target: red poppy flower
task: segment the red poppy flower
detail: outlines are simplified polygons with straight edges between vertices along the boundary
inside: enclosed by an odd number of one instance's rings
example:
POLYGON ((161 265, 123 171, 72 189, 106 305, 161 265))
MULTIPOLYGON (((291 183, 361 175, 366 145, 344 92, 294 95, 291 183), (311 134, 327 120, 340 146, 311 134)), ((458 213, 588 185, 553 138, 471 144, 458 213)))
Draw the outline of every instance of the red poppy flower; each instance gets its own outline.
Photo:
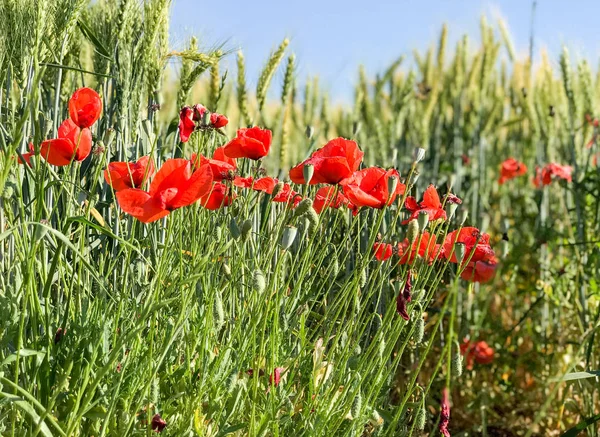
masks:
POLYGON ((254 178, 250 176, 248 177, 242 177, 236 176, 233 181, 233 185, 241 188, 245 188, 248 189, 252 187, 254 178))
POLYGON ((304 175, 304 166, 309 164, 314 166, 314 172, 310 184, 326 183, 327 184, 336 184, 352 175, 358 169, 363 158, 363 153, 358 147, 356 142, 342 138, 337 138, 330 141, 323 147, 314 152, 311 157, 291 169, 289 173, 291 179, 294 183, 305 184, 304 175))
POLYGON ((224 153, 231 158, 247 158, 257 160, 266 156, 270 150, 272 138, 272 132, 267 129, 262 129, 258 127, 254 127, 250 128, 246 128, 238 129, 237 136, 224 146, 224 153))
POLYGON ((231 204, 235 198, 235 193, 229 191, 228 187, 224 184, 220 182, 216 182, 210 191, 200 198, 200 204, 205 208, 211 210, 216 210, 231 205, 231 204))
MULTIPOLYGON (((263 177, 255 180, 251 188, 256 191, 260 191, 264 192, 268 194, 272 194, 274 189, 278 182, 278 179, 270 177, 263 177)), ((289 188, 289 183, 288 186, 289 188)))
POLYGON ((35 151, 33 143, 29 143, 28 148, 29 152, 23 153, 21 154, 23 158, 22 160, 20 156, 18 156, 18 164, 22 165, 26 163, 27 165, 31 166, 31 157, 35 155, 35 151))
POLYGON ((53 165, 60 166, 64 166, 68 165, 73 161, 82 161, 89 155, 92 145, 92 136, 90 130, 86 128, 81 129, 70 119, 66 119, 58 129, 58 138, 49 140, 43 141, 40 148, 40 154, 48 162, 53 165))
POLYGON ((469 339, 465 338, 460 346, 460 350, 462 355, 466 356, 466 367, 468 370, 472 370, 474 362, 484 365, 493 363, 495 351, 484 341, 478 341, 473 344, 469 339))
POLYGON ((237 169, 236 160, 225 155, 223 147, 219 147, 214 151, 212 159, 205 158, 204 156, 200 155, 199 159, 195 153, 191 155, 191 160, 194 166, 199 167, 206 164, 210 165, 215 180, 221 181, 224 179, 229 179, 230 175, 234 174, 237 169))
POLYGON ((494 255, 485 259, 476 261, 470 261, 461 274, 461 278, 473 282, 479 282, 481 283, 488 282, 494 277, 498 262, 497 258, 494 255))
POLYGON ((423 232, 411 245, 408 239, 406 239, 402 242, 398 244, 398 253, 400 257, 399 264, 412 264, 414 261, 417 255, 425 259, 430 264, 442 254, 442 246, 436 243, 436 236, 432 235, 427 232, 423 232))
POLYGON ((224 115, 216 113, 211 113, 210 116, 210 122, 212 127, 216 129, 221 128, 227 125, 229 121, 227 117, 224 115))
POLYGON ((69 101, 69 114, 74 124, 83 129, 91 127, 100 117, 102 110, 102 100, 96 91, 90 88, 80 88, 74 92, 69 101))
POLYGON ((447 218, 445 210, 442 208, 442 204, 436 189, 433 185, 430 185, 424 193, 422 202, 418 204, 415 198, 411 196, 406 197, 405 208, 412 213, 410 217, 402 222, 402 224, 406 224, 411 220, 418 218, 419 213, 423 211, 427 213, 430 221, 434 221, 440 219, 444 220, 447 218))
POLYGON ((371 207, 380 209, 387 205, 393 203, 398 194, 403 194, 405 190, 405 185, 399 182, 394 193, 388 193, 388 178, 395 177, 399 179, 399 175, 397 171, 393 169, 387 171, 378 167, 373 167, 355 172, 351 177, 339 183, 343 186, 344 193, 351 203, 357 207, 371 207))
POLYGON ((486 233, 480 233, 479 229, 472 227, 464 227, 459 230, 452 231, 447 235, 443 244, 442 252, 445 259, 451 254, 450 261, 454 263, 458 262, 455 251, 453 250, 455 243, 463 243, 465 246, 464 262, 470 257, 470 262, 474 262, 491 259, 495 254, 489 243, 491 237, 486 233), (470 255, 473 250, 473 256, 470 255))
POLYGON ((120 162, 111 162, 106 170, 104 170, 104 177, 106 181, 115 191, 119 191, 130 188, 139 188, 143 185, 145 181, 153 176, 155 171, 154 163, 149 156, 142 156, 136 163, 120 162))
POLYGON ((348 200, 341 190, 338 190, 336 196, 336 188, 331 186, 329 187, 323 187, 318 190, 316 194, 315 198, 313 202, 313 207, 316 212, 320 214, 323 210, 329 207, 337 209, 344 205, 348 204, 348 200))
POLYGON ((194 111, 190 106, 186 106, 181 109, 180 114, 179 129, 180 141, 184 143, 188 141, 190 136, 194 132, 195 128, 194 115, 194 111))
POLYGON ((152 418, 151 422, 151 426, 152 430, 157 431, 155 432, 161 433, 167 425, 167 423, 157 412, 152 418))
POLYGON ((376 242, 373 247, 374 253, 375 258, 379 261, 384 261, 390 258, 393 254, 393 245, 386 243, 382 243, 376 242))
POLYGON ((449 392, 447 387, 445 387, 442 392, 442 398, 440 406, 440 421, 438 427, 439 432, 445 437, 451 437, 450 433, 448 429, 450 418, 450 411, 449 392))
POLYGON ((302 200, 302 196, 298 193, 291 189, 290 184, 284 182, 283 188, 273 197, 272 201, 282 203, 290 203, 295 209, 298 205, 302 200))
POLYGON ((502 163, 501 168, 501 174, 499 180, 499 184, 504 184, 508 180, 515 178, 522 175, 526 174, 527 170, 527 166, 521 162, 513 158, 508 158, 502 163))
POLYGON ((194 171, 190 160, 184 159, 169 159, 162 166, 151 183, 149 192, 133 188, 116 192, 117 201, 123 211, 145 223, 153 222, 167 215, 175 209, 190 205, 209 192, 212 187, 212 172, 208 164, 194 171))
POLYGON ((281 373, 285 370, 283 367, 277 367, 269 377, 269 381, 270 385, 274 385, 276 388, 279 384, 281 379, 281 373))
POLYGON ((554 178, 558 178, 566 180, 568 182, 572 182, 572 168, 571 166, 556 164, 558 163, 550 163, 542 168, 536 167, 536 175, 534 179, 534 184, 538 189, 542 186, 549 185, 554 178))

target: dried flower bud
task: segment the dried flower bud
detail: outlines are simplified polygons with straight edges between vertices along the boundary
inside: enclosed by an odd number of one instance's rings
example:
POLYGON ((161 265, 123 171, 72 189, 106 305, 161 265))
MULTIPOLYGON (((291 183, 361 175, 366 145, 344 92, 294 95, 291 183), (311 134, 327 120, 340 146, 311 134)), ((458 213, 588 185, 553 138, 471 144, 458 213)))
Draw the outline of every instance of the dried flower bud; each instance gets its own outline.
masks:
POLYGON ((167 425, 167 423, 158 413, 153 416, 153 417, 151 421, 151 425, 152 429, 153 430, 159 433, 161 433, 167 425))
POLYGON ((287 226, 284 230, 282 236, 280 244, 280 246, 283 250, 287 250, 293 243, 296 237, 297 233, 297 228, 293 226, 287 226))
POLYGON ((417 239, 420 231, 419 228, 419 223, 415 220, 411 220, 408 224, 407 234, 407 238, 410 243, 414 243, 417 239))
POLYGON ((425 155, 425 149, 418 147, 419 148, 415 148, 414 151, 413 157, 414 159, 414 163, 418 163, 423 160, 423 159, 425 155))
POLYGON ((424 211, 419 212, 419 213, 417 217, 417 221, 419 226, 420 231, 423 232, 426 228, 429 222, 429 214, 424 211))

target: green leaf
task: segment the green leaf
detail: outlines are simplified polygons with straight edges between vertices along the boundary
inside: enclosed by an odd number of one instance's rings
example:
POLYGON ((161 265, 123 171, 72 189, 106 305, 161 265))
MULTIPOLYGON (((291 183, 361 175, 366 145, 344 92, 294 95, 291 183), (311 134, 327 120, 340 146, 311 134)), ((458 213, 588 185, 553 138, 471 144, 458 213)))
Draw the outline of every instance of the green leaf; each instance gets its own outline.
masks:
POLYGON ((88 74, 104 77, 110 78, 114 78, 114 77, 108 74, 98 73, 92 71, 86 70, 80 68, 63 65, 59 64, 49 63, 40 63, 40 65, 49 67, 54 68, 69 70, 83 73, 88 74))
POLYGON ((600 376, 600 370, 596 370, 598 371, 588 371, 569 373, 564 376, 562 380, 563 381, 567 381, 583 379, 595 377, 600 376))
MULTIPOLYGON (((20 357, 24 357, 37 356, 38 359, 41 360, 44 358, 45 352, 38 351, 29 349, 21 349, 19 352, 20 357)), ((13 353, 5 358, 0 364, 0 368, 6 365, 15 361, 17 357, 17 353, 13 353)))
POLYGON ((242 423, 234 425, 224 429, 217 434, 217 437, 222 437, 231 434, 235 433, 235 432, 246 428, 248 424, 242 423))
POLYGON ((573 427, 568 430, 564 433, 563 433, 561 437, 576 437, 584 430, 589 426, 599 421, 600 421, 600 413, 596 415, 583 420, 573 427))
POLYGON ((86 38, 92 43, 100 55, 112 60, 111 56, 109 52, 100 41, 94 34, 92 30, 81 20, 78 20, 78 26, 81 31, 86 38))
MULTIPOLYGON (((37 412, 36 412, 32 406, 21 398, 4 392, 0 392, 0 399, 3 399, 14 405, 28 415, 31 419, 34 424, 39 424, 41 419, 37 412)), ((53 437, 53 434, 47 425, 43 422, 41 422, 40 431, 45 437, 53 437)), ((62 432, 61 435, 65 435, 62 432)))

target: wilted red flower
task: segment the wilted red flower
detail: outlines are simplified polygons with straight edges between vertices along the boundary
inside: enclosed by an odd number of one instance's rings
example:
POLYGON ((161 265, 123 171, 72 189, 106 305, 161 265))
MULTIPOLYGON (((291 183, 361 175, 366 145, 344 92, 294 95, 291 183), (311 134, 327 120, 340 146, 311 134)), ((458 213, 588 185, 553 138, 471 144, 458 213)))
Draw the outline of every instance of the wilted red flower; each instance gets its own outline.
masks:
POLYGON ((470 262, 485 261, 490 260, 495 254, 489 243, 491 237, 486 233, 481 233, 476 227, 465 227, 448 233, 444 241, 442 251, 443 256, 448 259, 448 256, 452 253, 450 261, 454 263, 458 262, 455 251, 453 249, 455 243, 463 243, 465 246, 465 254, 463 264, 470 257, 470 262), (473 256, 470 255, 474 249, 473 256))
POLYGON ((402 291, 398 295, 396 299, 396 308, 399 315, 406 320, 410 320, 410 317, 407 311, 407 303, 411 302, 412 298, 412 291, 411 272, 409 269, 408 273, 407 278, 402 291))
POLYGON ((155 432, 161 433, 167 425, 167 423, 158 413, 153 416, 153 417, 151 421, 151 426, 152 430, 157 431, 155 432))
POLYGON ((457 196, 451 193, 447 193, 445 197, 447 205, 448 204, 455 204, 459 205, 462 204, 462 199, 461 199, 457 196))
POLYGON ((224 146, 224 153, 231 158, 247 158, 257 160, 266 156, 270 150, 272 138, 272 132, 267 129, 262 129, 258 127, 254 127, 250 128, 246 128, 238 129, 237 136, 224 146))
POLYGON ((548 185, 552 182, 553 178, 558 178, 566 180, 568 182, 572 182, 572 168, 571 166, 556 164, 558 163, 551 163, 542 168, 536 167, 536 175, 533 182, 536 187, 539 188, 544 185, 548 185))
POLYGON ((313 207, 317 213, 321 213, 322 211, 328 207, 331 207, 337 209, 344 205, 348 204, 348 200, 341 190, 337 190, 337 196, 336 193, 336 188, 331 186, 327 187, 323 187, 318 190, 315 196, 313 203, 313 207))
POLYGON ((387 205, 393 203, 397 196, 403 194, 406 186, 398 181, 395 192, 390 194, 388 191, 388 178, 395 177, 399 179, 399 175, 397 171, 393 169, 387 171, 378 167, 373 167, 355 172, 352 176, 340 182, 344 189, 344 193, 351 203, 357 207, 371 207, 380 209, 387 205))
POLYGON ((221 128, 227 125, 229 121, 227 117, 224 115, 217 113, 211 113, 210 116, 210 122, 212 127, 216 129, 221 128))
POLYGON ((119 191, 130 188, 141 188, 145 181, 153 176, 155 171, 154 163, 149 156, 142 156, 136 163, 120 162, 113 162, 109 163, 108 168, 104 172, 104 177, 106 181, 115 191, 119 191))
POLYGON ((214 150, 212 159, 208 159, 201 155, 199 157, 194 153, 191 157, 191 161, 196 168, 206 164, 210 165, 215 181, 221 181, 227 178, 237 170, 236 160, 225 155, 223 146, 214 150))
POLYGON ((22 165, 26 163, 27 163, 27 165, 31 166, 31 157, 35 155, 35 151, 33 143, 29 143, 28 148, 29 152, 23 153, 22 155, 23 159, 21 159, 21 156, 18 156, 18 163, 22 165))
POLYGON ((423 232, 411 245, 408 239, 406 239, 402 242, 398 244, 398 253, 400 257, 399 264, 412 264, 417 256, 418 255, 423 258, 429 263, 431 263, 440 256, 442 252, 441 245, 436 244, 436 236, 432 235, 427 232, 423 232))
POLYGON ((494 255, 485 259, 476 261, 472 261, 466 266, 461 274, 461 278, 469 281, 482 283, 490 281, 494 277, 498 262, 497 258, 494 255))
POLYGON ((350 177, 354 172, 358 170, 364 154, 358 147, 356 142, 342 138, 337 138, 330 141, 323 147, 315 151, 310 158, 306 160, 294 167, 289 172, 290 178, 294 183, 305 184, 304 175, 304 166, 309 164, 314 166, 314 172, 310 184, 326 183, 327 184, 336 184, 346 178, 350 177))
POLYGON ((484 365, 493 363, 495 351, 484 341, 478 341, 473 344, 466 337, 460 347, 461 354, 466 357, 466 368, 470 371, 473 367, 474 362, 484 365))
POLYGON ((145 223, 153 222, 167 215, 173 210, 190 205, 209 192, 212 187, 213 178, 210 166, 205 165, 194 171, 191 160, 177 158, 167 160, 162 166, 152 181, 149 192, 133 188, 116 192, 117 200, 123 211, 145 223))
POLYGON ((270 385, 274 385, 276 388, 279 384, 281 379, 281 373, 285 370, 283 367, 277 367, 269 377, 269 381, 270 385))
POLYGON ((384 261, 390 258, 393 254, 393 246, 388 243, 382 243, 376 242, 373 246, 375 258, 379 261, 384 261))
POLYGON ((442 392, 442 398, 440 406, 440 420, 438 429, 441 434, 445 437, 451 437, 448 427, 450 418, 450 411, 449 392, 447 387, 445 387, 442 392))
POLYGON ((92 137, 91 132, 88 128, 81 129, 69 118, 62 123, 58 129, 58 138, 43 141, 40 148, 40 154, 48 163, 58 166, 64 166, 68 165, 73 161, 82 161, 89 155, 92 145, 92 137))
POLYGON ((527 166, 523 163, 511 157, 507 159, 502 163, 501 168, 501 174, 499 180, 499 184, 504 184, 508 180, 515 178, 522 175, 526 174, 527 170, 527 166))
POLYGON ((419 213, 423 211, 427 213, 430 221, 434 221, 440 219, 444 220, 447 218, 445 210, 443 209, 441 201, 436 189, 432 184, 424 192, 422 201, 419 205, 413 196, 407 196, 405 203, 405 208, 412 213, 410 217, 402 222, 402 224, 406 224, 411 220, 418 218, 419 213))
POLYGON ((189 138, 194 131, 196 126, 194 120, 194 109, 188 106, 186 106, 181 109, 180 114, 179 129, 180 141, 186 143, 189 139, 189 138))
POLYGON ((85 87, 76 90, 69 100, 69 115, 75 125, 82 129, 91 127, 100 117, 102 110, 102 100, 96 91, 90 88, 85 87))
POLYGON ((210 191, 200 198, 200 204, 205 208, 211 210, 216 210, 231 205, 236 196, 235 193, 231 192, 226 185, 220 182, 215 182, 215 183, 210 191))

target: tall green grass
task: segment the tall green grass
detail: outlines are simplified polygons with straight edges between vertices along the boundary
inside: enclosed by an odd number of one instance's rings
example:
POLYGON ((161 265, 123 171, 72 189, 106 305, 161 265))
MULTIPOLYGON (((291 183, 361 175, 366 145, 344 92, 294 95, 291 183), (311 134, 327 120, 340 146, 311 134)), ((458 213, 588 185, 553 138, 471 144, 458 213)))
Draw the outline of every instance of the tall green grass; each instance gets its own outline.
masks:
MULTIPOLYGON (((237 54, 237 79, 218 68, 226 49, 201 50, 197 40, 177 50, 167 47, 169 1, 2 0, 0 48, 0 192, 0 428, 2 435, 153 435, 151 418, 158 413, 167 421, 166 435, 435 435, 442 386, 452 386, 451 430, 493 435, 494 429, 514 429, 529 435, 559 432, 597 414, 598 328, 598 169, 592 162, 598 146, 586 147, 596 130, 585 118, 595 116, 600 83, 585 60, 573 67, 566 51, 555 68, 545 56, 534 71, 530 59, 516 60, 507 31, 483 21, 478 46, 465 36, 450 54, 445 27, 436 46, 415 55, 416 70, 401 70, 401 58, 374 79, 360 69, 352 107, 333 107, 317 80, 299 81, 287 39, 272 49, 254 90, 247 89, 242 51, 237 54), (184 146, 179 143, 176 124, 179 106, 199 102, 230 117, 229 135, 239 126, 257 124, 274 130, 274 147, 263 165, 270 175, 280 175, 335 135, 355 139, 365 152, 365 164, 399 168, 407 185, 417 197, 430 182, 465 199, 454 220, 427 228, 439 238, 466 223, 491 233, 503 262, 493 284, 469 284, 457 278, 454 264, 417 262, 412 266, 414 298, 409 323, 396 315, 395 298, 407 279, 408 267, 374 261, 370 251, 375 240, 402 241, 408 231, 398 223, 406 214, 396 206, 352 216, 349 211, 329 209, 318 217, 309 212, 300 215, 260 193, 241 195, 231 207, 214 212, 196 206, 179 210, 157 224, 143 225, 122 214, 101 174, 108 162, 151 154, 158 161, 199 151, 207 155, 226 140, 213 132, 197 134, 184 146), (16 153, 55 135, 71 92, 83 85, 96 88, 104 99, 104 114, 95 128, 95 151, 82 163, 56 169, 35 158, 31 168, 17 165, 16 153), (494 364, 457 374, 457 344, 465 337, 484 339, 497 350, 494 364), (534 168, 551 160, 575 166, 574 181, 534 190, 530 181, 534 168), (531 169, 529 176, 498 186, 499 163, 510 155, 524 161, 531 169), (299 230, 290 249, 281 249, 281 239, 290 226, 299 230), (415 146, 427 149, 426 159, 417 165, 412 158, 415 146), (281 85, 280 101, 268 98, 268 88, 281 85), (276 368, 282 369, 278 387, 268 381, 276 368), (278 68, 286 79, 280 85, 273 81, 278 68)), ((257 174, 259 170, 246 163, 241 173, 257 174)), ((302 193, 314 197, 313 187, 302 193)))

